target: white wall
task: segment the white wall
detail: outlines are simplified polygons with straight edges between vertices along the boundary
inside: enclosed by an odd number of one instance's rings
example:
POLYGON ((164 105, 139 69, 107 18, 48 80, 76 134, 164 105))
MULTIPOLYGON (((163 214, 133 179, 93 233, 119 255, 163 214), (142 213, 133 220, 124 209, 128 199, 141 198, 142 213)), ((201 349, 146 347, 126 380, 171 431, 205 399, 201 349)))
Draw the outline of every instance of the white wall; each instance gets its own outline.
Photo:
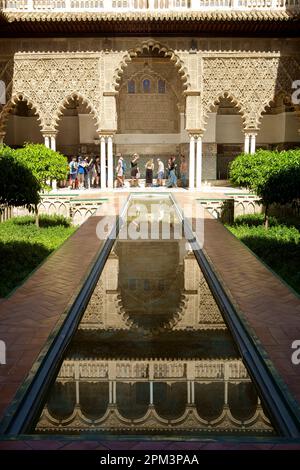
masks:
POLYGON ((57 138, 57 145, 64 145, 66 144, 71 145, 75 145, 79 144, 79 131, 78 116, 62 116, 59 122, 57 138))
POLYGON ((208 117, 206 128, 203 138, 203 142, 215 142, 216 140, 216 120, 217 114, 215 113, 210 113, 208 117))
MULTIPOLYGON (((284 142, 285 138, 286 114, 282 113, 283 114, 271 115, 267 115, 262 118, 260 131, 257 136, 257 144, 268 143, 275 143, 273 144, 284 142)), ((295 136, 292 136, 292 142, 295 138, 295 136)), ((295 117, 293 116, 295 121, 296 121, 295 117)))
POLYGON ((242 131, 243 127, 242 119, 240 115, 217 115, 216 120, 216 143, 221 143, 225 144, 234 143, 244 143, 244 135, 242 131))
POLYGON ((96 131, 96 126, 95 121, 90 114, 81 114, 78 116, 79 122, 79 137, 80 143, 86 144, 90 143, 90 144, 94 143, 94 139, 99 139, 99 135, 98 137, 96 131))
MULTIPOLYGON (((258 144, 270 143, 295 142, 300 142, 300 135, 297 131, 300 127, 300 121, 296 119, 295 115, 291 113, 283 113, 276 115, 267 115, 263 117, 261 124, 261 128, 257 137, 258 144)), ((91 115, 83 114, 78 116, 63 116, 59 123, 57 140, 59 145, 94 144, 94 140, 97 138, 95 122, 91 115)), ((240 115, 218 115, 215 113, 210 113, 207 123, 204 139, 205 143, 243 144, 244 136, 242 130, 242 120, 240 115)), ((7 133, 5 141, 8 145, 23 145, 24 142, 43 142, 38 122, 35 117, 23 117, 12 115, 8 118, 7 133)), ((140 145, 163 144, 176 145, 189 142, 189 138, 187 132, 181 132, 181 134, 116 134, 114 139, 115 143, 127 145, 132 144, 140 145)))
POLYGON ((10 115, 8 119, 6 131, 5 143, 8 145, 17 146, 22 146, 25 142, 40 143, 44 142, 40 129, 39 124, 36 117, 23 117, 14 115, 10 115))

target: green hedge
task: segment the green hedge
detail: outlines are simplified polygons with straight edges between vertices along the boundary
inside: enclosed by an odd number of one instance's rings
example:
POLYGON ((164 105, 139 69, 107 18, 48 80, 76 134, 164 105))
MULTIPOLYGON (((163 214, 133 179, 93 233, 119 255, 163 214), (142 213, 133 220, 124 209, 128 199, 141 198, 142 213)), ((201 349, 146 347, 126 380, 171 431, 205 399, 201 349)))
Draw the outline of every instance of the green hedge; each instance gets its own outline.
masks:
POLYGON ((61 245, 76 229, 70 225, 70 221, 60 216, 42 216, 40 218, 40 228, 35 227, 35 217, 17 217, 0 224, 0 297, 6 296, 26 278, 47 256, 61 245))
POLYGON ((227 227, 232 233, 244 243, 259 257, 300 294, 300 231, 294 226, 285 225, 279 220, 274 217, 270 217, 270 228, 266 231, 262 225, 263 215, 249 215, 238 217, 232 225, 227 227))

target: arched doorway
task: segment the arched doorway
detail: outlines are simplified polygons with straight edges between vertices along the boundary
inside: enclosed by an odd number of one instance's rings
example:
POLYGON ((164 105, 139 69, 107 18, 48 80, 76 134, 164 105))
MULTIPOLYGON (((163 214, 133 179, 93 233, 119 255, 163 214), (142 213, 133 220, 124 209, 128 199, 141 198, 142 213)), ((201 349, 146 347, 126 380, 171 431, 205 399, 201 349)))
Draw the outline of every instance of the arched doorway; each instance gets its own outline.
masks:
MULTIPOLYGON (((115 138, 115 154, 122 153, 128 168, 131 156, 135 153, 140 154, 139 166, 142 179, 145 175, 145 165, 148 159, 154 158, 155 168, 154 175, 157 171, 157 157, 161 158, 166 165, 169 157, 180 155, 188 141, 188 137, 185 131, 185 98, 183 93, 184 89, 182 78, 176 69, 169 55, 165 51, 149 47, 139 52, 136 56, 132 58, 122 75, 118 90, 117 101, 118 128, 115 138)), ((128 170, 126 177, 131 178, 128 170)))
POLYGON ((242 115, 239 108, 233 99, 228 95, 224 95, 217 99, 208 116, 207 124, 203 139, 203 167, 202 171, 204 180, 214 179, 223 180, 227 180, 229 176, 229 165, 232 160, 243 151, 244 142, 243 125, 242 115))
POLYGON ((57 120, 57 149, 62 153, 68 157, 82 155, 99 155, 99 150, 98 138, 96 131, 96 123, 94 117, 91 113, 88 105, 83 98, 75 94, 65 99, 65 100, 60 109, 60 116, 57 120))
POLYGON ((14 105, 10 107, 7 104, 7 115, 4 114, 4 119, 3 128, 5 132, 4 141, 5 144, 14 148, 22 147, 26 143, 43 143, 44 141, 41 131, 36 110, 31 106, 26 99, 20 98, 14 105))
POLYGON ((300 135, 299 130, 300 124, 297 107, 291 103, 291 97, 286 93, 280 93, 274 97, 274 99, 265 110, 262 114, 261 125, 257 137, 257 147, 273 150, 273 149, 284 150, 299 147, 300 143, 300 135))

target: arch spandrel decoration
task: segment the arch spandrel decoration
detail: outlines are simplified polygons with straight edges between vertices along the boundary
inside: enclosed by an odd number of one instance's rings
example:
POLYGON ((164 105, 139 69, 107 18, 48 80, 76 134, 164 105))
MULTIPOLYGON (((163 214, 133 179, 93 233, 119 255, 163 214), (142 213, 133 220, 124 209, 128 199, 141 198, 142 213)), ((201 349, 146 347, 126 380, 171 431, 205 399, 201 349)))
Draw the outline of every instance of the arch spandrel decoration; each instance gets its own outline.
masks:
POLYGON ((32 99, 24 93, 18 93, 14 94, 4 107, 0 113, 0 131, 5 132, 6 126, 7 121, 11 112, 16 106, 18 102, 22 101, 26 102, 29 108, 32 109, 37 117, 37 119, 40 129, 42 126, 41 111, 38 104, 32 101, 32 99))
POLYGON ((76 95, 83 98, 88 105, 94 117, 96 117, 98 126, 101 119, 101 112, 102 80, 99 63, 101 61, 99 54, 53 54, 34 54, 20 53, 15 56, 14 76, 13 85, 13 95, 20 93, 26 94, 38 107, 40 114, 41 123, 43 130, 55 130, 58 119, 66 98, 76 95))
POLYGON ((152 51, 164 54, 165 57, 169 57, 171 61, 177 69, 183 83, 183 87, 187 89, 191 88, 191 79, 187 64, 184 57, 184 53, 173 50, 167 46, 153 40, 149 40, 143 42, 133 49, 129 49, 125 54, 116 54, 114 58, 114 63, 115 67, 110 80, 107 74, 106 79, 106 84, 110 83, 113 91, 118 91, 122 74, 124 69, 131 60, 144 52, 151 52, 152 51))
POLYGON ((300 75, 300 68, 299 61, 292 57, 205 57, 203 61, 202 110, 203 127, 207 119, 208 114, 219 96, 226 94, 230 97, 234 97, 234 101, 236 105, 241 111, 243 118, 245 128, 250 129, 258 129, 260 125, 261 115, 265 109, 273 99, 276 94, 283 90, 291 91, 292 82, 300 75))

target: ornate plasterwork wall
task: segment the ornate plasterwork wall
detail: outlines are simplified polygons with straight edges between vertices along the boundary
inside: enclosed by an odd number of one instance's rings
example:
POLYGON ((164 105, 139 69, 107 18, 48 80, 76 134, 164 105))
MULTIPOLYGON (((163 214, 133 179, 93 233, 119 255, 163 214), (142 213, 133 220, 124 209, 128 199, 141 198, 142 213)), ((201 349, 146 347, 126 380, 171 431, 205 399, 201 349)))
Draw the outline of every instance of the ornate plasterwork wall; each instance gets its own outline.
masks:
MULTIPOLYGON (((70 40, 72 39, 59 39, 12 41, 8 41, 6 48, 6 58, 1 71, 7 85, 11 87, 8 94, 11 98, 0 115, 0 130, 5 128, 5 117, 17 100, 24 99, 37 111, 42 131, 55 131, 64 107, 70 98, 77 96, 87 105, 95 120, 96 131, 117 131, 117 110, 116 101, 123 72, 132 59, 144 53, 155 53, 169 58, 182 82, 183 93, 186 98, 186 127, 190 132, 205 130, 208 114, 220 97, 229 96, 242 113, 245 129, 258 129, 260 124, 261 114, 278 93, 283 92, 291 95, 291 83, 300 78, 300 56, 297 50, 297 41, 284 41, 279 44, 274 40, 263 40, 256 42, 256 51, 252 40, 191 40, 191 38, 167 38, 149 39, 119 38, 70 40)), ((0 46, 0 54, 4 55, 3 46, 0 46)))
POLYGON ((294 57, 281 57, 277 55, 273 57, 253 55, 224 55, 218 56, 215 53, 214 56, 203 56, 202 108, 203 128, 209 113, 220 97, 228 96, 241 112, 243 119, 245 129, 259 129, 262 113, 274 98, 280 93, 291 95, 292 91, 292 82, 300 76, 300 62, 294 57))

